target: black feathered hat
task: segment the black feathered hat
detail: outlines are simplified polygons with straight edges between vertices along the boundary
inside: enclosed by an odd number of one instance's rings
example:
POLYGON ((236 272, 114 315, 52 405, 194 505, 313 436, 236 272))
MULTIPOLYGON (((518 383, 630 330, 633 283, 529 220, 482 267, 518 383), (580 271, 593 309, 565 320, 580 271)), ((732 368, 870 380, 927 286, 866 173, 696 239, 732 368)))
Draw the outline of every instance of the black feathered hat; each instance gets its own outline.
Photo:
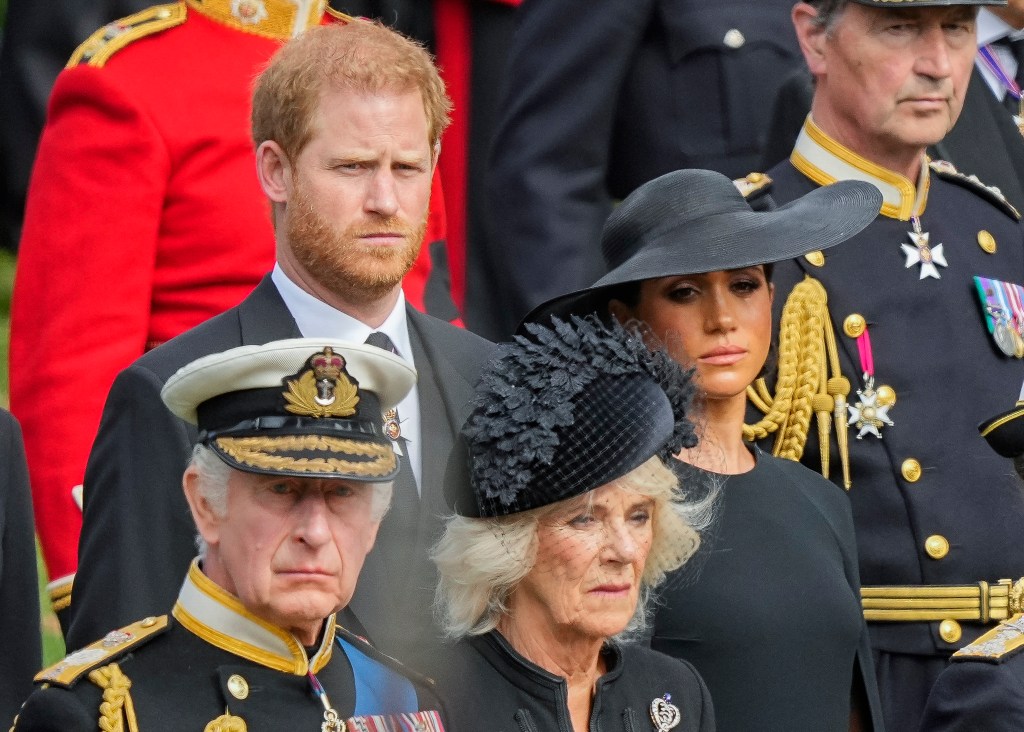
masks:
POLYGON ((691 374, 661 350, 650 350, 641 337, 616 323, 607 326, 595 318, 574 317, 568 322, 554 319, 550 327, 528 324, 527 335, 516 336, 482 372, 471 412, 449 464, 446 485, 450 506, 460 515, 474 517, 502 516, 555 503, 590 491, 623 476, 656 455, 666 460, 698 441, 688 414, 693 390, 691 374))

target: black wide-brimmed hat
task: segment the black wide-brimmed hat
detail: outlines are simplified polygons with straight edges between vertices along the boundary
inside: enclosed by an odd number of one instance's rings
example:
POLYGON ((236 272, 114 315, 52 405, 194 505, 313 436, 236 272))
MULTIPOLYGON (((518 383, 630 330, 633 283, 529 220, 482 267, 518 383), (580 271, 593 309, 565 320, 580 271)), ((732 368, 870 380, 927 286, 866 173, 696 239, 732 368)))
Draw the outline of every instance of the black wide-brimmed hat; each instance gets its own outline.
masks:
POLYGON ((1001 413, 982 422, 978 427, 980 434, 997 453, 1003 457, 1014 458, 1024 455, 1024 388, 1021 397, 1012 409, 1001 413))
POLYGON ((692 274, 741 268, 785 260, 839 244, 860 232, 878 216, 883 197, 875 186, 861 181, 842 181, 815 190, 773 211, 754 211, 730 179, 714 171, 687 169, 666 174, 637 188, 613 211, 603 228, 601 246, 608 273, 590 287, 551 299, 534 309, 523 321, 542 321, 548 317, 604 311, 612 288, 623 284, 666 276, 692 274))
POLYGON ((666 460, 697 442, 694 427, 687 415, 693 391, 691 375, 663 351, 649 349, 640 336, 616 323, 606 325, 594 318, 573 318, 568 322, 554 319, 550 327, 532 324, 485 367, 476 390, 472 412, 464 426, 448 466, 445 489, 449 504, 457 514, 472 517, 496 517, 544 506, 589 492, 628 474, 656 455, 666 460))
POLYGON ((160 395, 171 412, 200 428, 199 441, 212 449, 228 465, 242 471, 265 474, 387 482, 396 475, 399 467, 392 443, 384 431, 383 413, 395 407, 416 384, 416 371, 400 357, 374 346, 328 339, 302 338, 241 347, 203 357, 185 366, 168 379, 160 395))

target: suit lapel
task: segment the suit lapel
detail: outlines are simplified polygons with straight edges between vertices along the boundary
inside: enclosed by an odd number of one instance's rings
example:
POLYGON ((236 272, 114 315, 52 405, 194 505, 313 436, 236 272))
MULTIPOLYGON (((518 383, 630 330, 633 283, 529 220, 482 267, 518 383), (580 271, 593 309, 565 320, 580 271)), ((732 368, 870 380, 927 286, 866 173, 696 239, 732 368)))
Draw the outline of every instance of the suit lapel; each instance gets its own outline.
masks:
POLYGON ((242 345, 256 345, 278 340, 303 337, 294 319, 286 306, 271 278, 268 273, 253 291, 238 307, 238 316, 242 345))

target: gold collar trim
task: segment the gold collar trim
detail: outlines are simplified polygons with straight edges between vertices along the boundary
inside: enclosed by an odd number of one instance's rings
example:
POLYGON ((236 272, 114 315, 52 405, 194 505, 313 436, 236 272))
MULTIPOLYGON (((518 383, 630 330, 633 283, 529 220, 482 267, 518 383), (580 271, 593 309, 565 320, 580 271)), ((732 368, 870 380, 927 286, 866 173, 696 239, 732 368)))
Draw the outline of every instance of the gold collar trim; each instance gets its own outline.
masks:
POLYGON ((175 619, 191 632, 216 647, 269 668, 291 674, 304 675, 309 671, 318 672, 331 658, 336 627, 333 613, 328 619, 321 643, 313 656, 308 658, 304 648, 291 634, 255 616, 246 610, 237 597, 224 590, 203 574, 198 565, 198 560, 193 560, 172 612, 175 619))
POLYGON ((920 176, 917 186, 904 176, 869 161, 830 137, 816 125, 808 114, 790 158, 795 168, 817 184, 824 186, 840 180, 858 180, 872 183, 883 193, 883 203, 880 213, 884 216, 906 221, 915 215, 922 216, 926 207, 930 180, 927 156, 923 156, 920 176))
POLYGON ((327 0, 184 0, 190 9, 224 25, 240 31, 278 40, 285 40, 295 37, 308 28, 320 24, 327 7, 327 0))

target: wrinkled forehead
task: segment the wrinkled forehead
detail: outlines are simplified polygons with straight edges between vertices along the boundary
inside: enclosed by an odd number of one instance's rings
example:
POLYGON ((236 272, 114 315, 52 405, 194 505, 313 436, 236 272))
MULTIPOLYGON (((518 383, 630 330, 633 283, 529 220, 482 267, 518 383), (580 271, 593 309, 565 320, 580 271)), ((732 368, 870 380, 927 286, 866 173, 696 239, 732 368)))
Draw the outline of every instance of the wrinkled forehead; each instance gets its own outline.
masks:
POLYGON ((973 20, 977 16, 978 6, 974 5, 961 5, 914 7, 903 5, 882 6, 864 5, 856 2, 852 2, 847 6, 846 11, 862 12, 872 22, 878 24, 893 22, 930 22, 951 23, 973 20))

